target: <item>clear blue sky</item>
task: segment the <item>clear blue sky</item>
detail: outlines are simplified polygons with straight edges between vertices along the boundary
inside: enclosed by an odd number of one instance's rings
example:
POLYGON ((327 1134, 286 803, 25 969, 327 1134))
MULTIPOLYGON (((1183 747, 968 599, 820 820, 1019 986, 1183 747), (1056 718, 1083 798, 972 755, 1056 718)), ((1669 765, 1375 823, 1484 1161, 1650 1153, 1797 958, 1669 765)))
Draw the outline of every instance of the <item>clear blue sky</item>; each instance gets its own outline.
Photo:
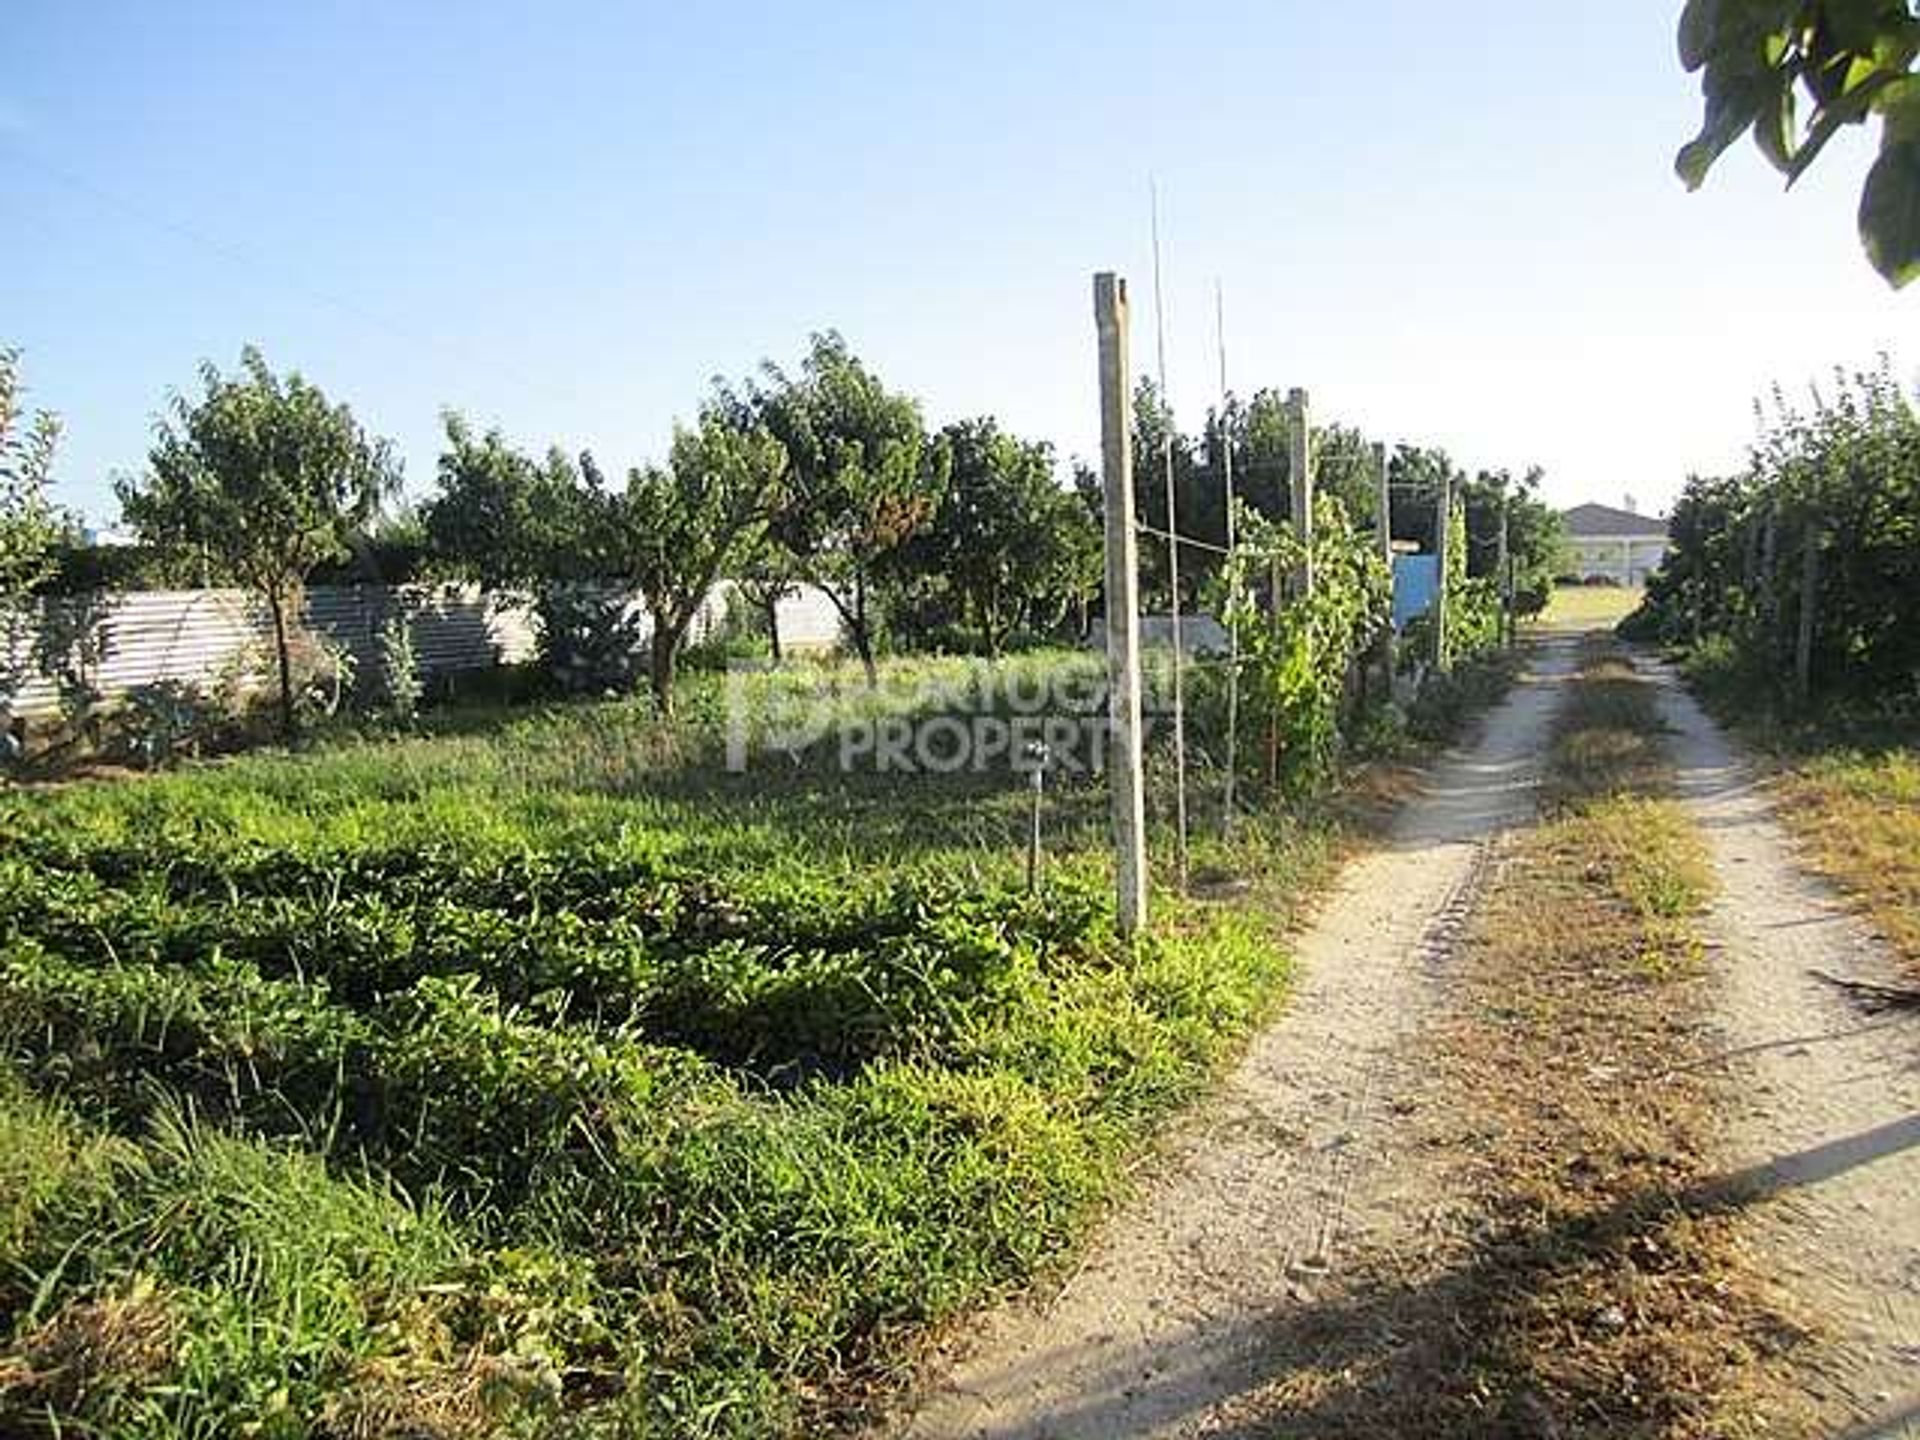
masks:
POLYGON ((1668 502, 1688 470, 1734 464, 1751 434, 1753 394, 1891 351, 1905 376, 1920 366, 1920 293, 1893 297, 1861 261, 1851 226, 1865 137, 1854 137, 1791 197, 1744 146, 1694 198, 1671 179, 1670 156, 1698 122, 1695 86, 1673 58, 1674 0, 1435 4, 763 5, 92 5, 12 0, 0 64, 0 342, 23 346, 31 400, 66 418, 58 494, 97 519, 113 518, 109 474, 141 466, 154 414, 204 356, 228 367, 246 341, 316 380, 399 446, 413 492, 431 487, 441 407, 454 406, 528 444, 592 448, 611 470, 657 455, 710 376, 797 357, 810 330, 836 326, 892 383, 921 397, 930 423, 985 411, 1074 455, 1092 452, 1096 426, 1089 274, 1116 267, 1134 281, 1137 358, 1151 362, 1147 177, 1162 187, 1174 401, 1193 424, 1213 394, 1212 280, 1224 281, 1235 386, 1308 385, 1318 410, 1385 439, 1444 444, 1467 465, 1546 465, 1553 499, 1668 502))

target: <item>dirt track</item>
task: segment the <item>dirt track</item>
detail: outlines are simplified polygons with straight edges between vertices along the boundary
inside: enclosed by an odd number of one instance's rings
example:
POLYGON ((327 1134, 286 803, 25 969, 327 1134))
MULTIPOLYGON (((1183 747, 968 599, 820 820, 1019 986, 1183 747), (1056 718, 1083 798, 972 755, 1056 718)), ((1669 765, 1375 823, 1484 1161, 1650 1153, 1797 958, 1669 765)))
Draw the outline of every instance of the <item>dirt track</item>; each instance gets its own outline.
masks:
POLYGON ((1133 1204, 1117 1216, 1069 1284, 1043 1302, 1011 1306, 990 1317, 966 1356, 935 1381, 904 1435, 975 1440, 1095 1440, 1204 1433, 1209 1412, 1255 1383, 1266 1366, 1261 1328, 1277 1307, 1306 1303, 1347 1244, 1368 1233, 1418 1220, 1428 1202, 1394 1190, 1389 1166, 1395 1123, 1383 1082, 1397 1050, 1433 1004, 1438 986, 1432 967, 1467 916, 1489 842, 1502 828, 1531 818, 1538 758, 1574 656, 1574 641, 1548 641, 1472 747, 1442 763, 1401 815, 1387 844, 1352 865, 1299 947, 1300 984, 1283 1018, 1260 1037, 1220 1093, 1175 1130, 1133 1204))
POLYGON ((1714 993, 1736 1100, 1724 1116, 1724 1164, 1732 1175, 1752 1170, 1752 1188, 1772 1197, 1752 1210, 1755 1236, 1788 1290, 1822 1320, 1830 1335, 1804 1383, 1831 1431, 1871 1419, 1867 1435, 1920 1437, 1920 1419, 1911 1408, 1920 1382, 1920 1018, 1870 1017, 1821 976, 1886 983, 1899 977, 1871 934, 1828 888, 1798 865, 1765 791, 1716 727, 1668 674, 1660 676, 1680 794, 1711 848, 1719 889, 1706 926, 1714 954, 1714 993))
MULTIPOLYGON (((1215 1096, 1175 1128, 1128 1206, 1115 1216, 1064 1288, 993 1312, 926 1385, 897 1434, 915 1440, 1113 1440, 1240 1431, 1235 1402, 1273 1372, 1272 1321, 1311 1309, 1319 1292, 1336 1289, 1344 1257, 1368 1247, 1411 1245, 1447 1197, 1420 1192, 1432 1166, 1392 1163, 1407 1141, 1399 1110, 1421 1086, 1399 1061, 1446 996, 1442 966, 1471 910, 1491 846, 1504 829, 1531 821, 1544 740, 1576 659, 1577 636, 1540 641, 1519 684, 1485 724, 1478 742, 1436 768, 1383 847, 1352 865, 1297 949, 1302 973, 1294 1000, 1215 1096)), ((1802 1380, 1827 1433, 1920 1437, 1912 1396, 1920 1384, 1920 1022, 1868 1020, 1811 970, 1872 979, 1884 965, 1868 935, 1798 866, 1753 777, 1670 676, 1658 675, 1682 800, 1709 840, 1721 895, 1708 918, 1716 1024, 1738 1097, 1723 1118, 1725 1174, 1766 1199, 1749 1210, 1754 1247, 1830 1338, 1813 1349, 1802 1380)))

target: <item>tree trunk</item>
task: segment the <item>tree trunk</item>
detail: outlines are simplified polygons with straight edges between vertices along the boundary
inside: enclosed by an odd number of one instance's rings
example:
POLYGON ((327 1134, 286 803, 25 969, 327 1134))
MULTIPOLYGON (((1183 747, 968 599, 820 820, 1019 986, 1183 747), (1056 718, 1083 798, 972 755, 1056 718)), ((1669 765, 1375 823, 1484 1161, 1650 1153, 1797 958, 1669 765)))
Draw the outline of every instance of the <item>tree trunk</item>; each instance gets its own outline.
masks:
POLYGON ((783 654, 778 609, 779 595, 775 593, 765 599, 763 603, 772 659, 777 666, 783 659, 783 654))
POLYGON ((673 697, 677 668, 677 658, 689 621, 670 624, 657 618, 651 639, 650 654, 650 683, 657 709, 662 716, 669 717, 673 714, 673 697))
POLYGON ((862 664, 869 690, 878 690, 878 676, 867 610, 867 599, 864 573, 856 572, 854 590, 854 604, 849 620, 849 626, 856 650, 862 664))
POLYGON ((857 575, 851 599, 834 586, 822 583, 818 586, 838 615, 845 638, 851 641, 863 665, 869 688, 878 689, 878 678, 866 613, 864 584, 857 575))
POLYGON ((984 637, 989 658, 996 661, 1001 659, 1006 637, 1012 626, 1003 623, 997 603, 987 609, 983 623, 984 637))
POLYGON ((296 723, 285 597, 278 588, 269 589, 268 598, 275 645, 279 693, 280 724, 283 737, 290 740, 296 735, 296 723))
POLYGON ((874 655, 872 641, 864 614, 849 620, 849 633, 863 668, 867 685, 870 690, 877 690, 879 685, 876 659, 874 655))

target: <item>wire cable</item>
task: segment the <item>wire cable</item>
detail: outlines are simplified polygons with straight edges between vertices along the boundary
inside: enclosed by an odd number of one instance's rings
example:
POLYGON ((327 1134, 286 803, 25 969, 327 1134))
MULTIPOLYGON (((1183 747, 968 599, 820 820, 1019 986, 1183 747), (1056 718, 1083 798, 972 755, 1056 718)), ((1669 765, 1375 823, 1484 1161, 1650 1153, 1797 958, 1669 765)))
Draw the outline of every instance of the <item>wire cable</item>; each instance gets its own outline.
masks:
POLYGON ((1187 888, 1188 874, 1187 813, 1185 789, 1185 729, 1178 524, 1174 465, 1172 411, 1166 372, 1165 313, 1157 182, 1150 180, 1155 322, 1159 400, 1162 411, 1162 449, 1168 530, 1167 537, 1172 640, 1173 740, 1175 769, 1176 867, 1178 888, 1183 894, 1187 888))

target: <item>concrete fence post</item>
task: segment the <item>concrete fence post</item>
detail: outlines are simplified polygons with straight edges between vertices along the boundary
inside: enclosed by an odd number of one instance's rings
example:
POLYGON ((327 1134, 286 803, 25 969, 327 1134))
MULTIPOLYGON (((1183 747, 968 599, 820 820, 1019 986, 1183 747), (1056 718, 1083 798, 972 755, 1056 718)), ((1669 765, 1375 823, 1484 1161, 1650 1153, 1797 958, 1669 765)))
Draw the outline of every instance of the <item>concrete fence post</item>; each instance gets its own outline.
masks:
POLYGON ((1293 388, 1287 400, 1290 435, 1290 514, 1295 532, 1304 550, 1294 577, 1294 595, 1304 601, 1313 595, 1314 575, 1312 558, 1314 487, 1312 469, 1312 443, 1309 396, 1305 389, 1293 388))
POLYGON ((1116 873, 1117 924, 1121 934, 1129 938, 1144 930, 1148 919, 1143 758, 1137 550, 1133 474, 1128 301, 1125 280, 1111 272, 1094 276, 1094 304, 1098 342, 1105 528, 1106 627, 1110 730, 1107 759, 1116 873))

